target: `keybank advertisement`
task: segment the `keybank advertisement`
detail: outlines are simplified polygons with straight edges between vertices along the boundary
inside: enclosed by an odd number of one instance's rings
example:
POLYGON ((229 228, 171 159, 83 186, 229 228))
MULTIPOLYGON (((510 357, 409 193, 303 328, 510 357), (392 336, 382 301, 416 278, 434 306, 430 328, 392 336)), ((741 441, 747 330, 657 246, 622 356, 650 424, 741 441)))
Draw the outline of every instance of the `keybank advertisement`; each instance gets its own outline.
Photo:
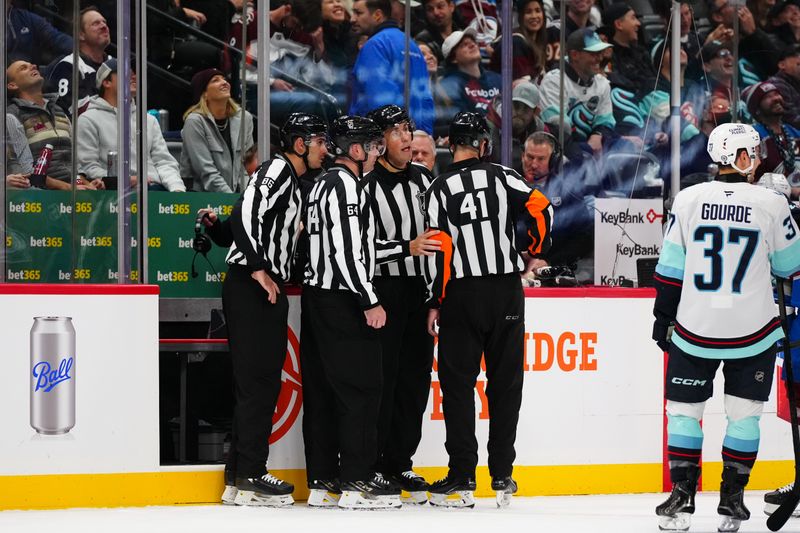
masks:
POLYGON ((93 294, 90 285, 75 289, 61 288, 48 292, 47 286, 32 289, 33 294, 8 294, 14 287, 0 286, 0 316, 3 326, 3 370, 0 374, 0 393, 3 429, 0 433, 0 475, 140 472, 153 472, 159 469, 158 428, 158 308, 156 288, 144 286, 127 289, 128 294, 93 294))
POLYGON ((663 236, 662 228, 663 222, 663 202, 659 199, 597 199, 595 203, 595 246, 594 285, 615 286, 624 285, 625 281, 637 280, 636 260, 640 258, 657 257, 660 253, 663 236))

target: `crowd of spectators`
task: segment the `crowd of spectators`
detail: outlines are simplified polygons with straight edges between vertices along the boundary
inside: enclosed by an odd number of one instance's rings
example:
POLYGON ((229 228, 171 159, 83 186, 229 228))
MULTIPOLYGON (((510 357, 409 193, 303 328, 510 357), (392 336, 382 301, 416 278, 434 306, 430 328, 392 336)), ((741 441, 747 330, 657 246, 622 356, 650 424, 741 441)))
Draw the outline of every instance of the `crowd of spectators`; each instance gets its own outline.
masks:
MULTIPOLYGON (((382 104, 405 104, 405 1, 411 5, 409 111, 419 132, 414 141, 415 158, 434 168, 447 145, 447 124, 459 110, 485 113, 498 146, 502 121, 501 78, 502 29, 496 0, 271 0, 151 0, 148 12, 148 61, 159 70, 149 75, 148 104, 170 111, 164 134, 183 143, 179 164, 169 153, 156 120, 148 117, 148 185, 172 191, 185 190, 179 178, 191 179, 194 191, 241 191, 254 162, 267 156, 255 154, 257 100, 261 93, 257 85, 257 9, 269 9, 271 117, 274 124, 295 110, 315 113, 329 121, 345 111, 363 115, 382 104), (241 48, 246 37, 245 93, 240 92, 241 48)), ((512 164, 534 185, 553 190, 555 180, 569 180, 568 196, 589 205, 588 197, 628 191, 635 185, 608 184, 605 163, 610 155, 620 153, 654 162, 666 184, 669 180, 671 143, 670 101, 671 79, 669 38, 670 2, 666 0, 568 0, 565 20, 558 20, 559 0, 516 0, 511 28, 513 53, 512 164), (545 132, 565 143, 552 149, 566 159, 548 157, 548 172, 531 170, 532 153, 549 147, 537 133, 545 132), (563 108, 559 58, 565 59, 563 108)), ((782 172, 799 193, 800 83, 800 0, 750 0, 741 8, 726 0, 681 3, 680 110, 681 175, 689 182, 708 171, 707 135, 716 124, 738 119, 755 125, 764 139, 764 160, 759 172, 782 172), (733 25, 737 18, 740 35, 735 63, 733 25), (734 78, 742 95, 735 105, 734 78)), ((28 153, 8 141, 9 186, 25 187, 26 172, 44 144, 54 145, 48 187, 71 187, 71 143, 78 142, 78 177, 82 188, 101 188, 105 153, 116 147, 107 142, 116 114, 116 99, 109 97, 114 76, 99 80, 96 73, 114 54, 115 12, 105 2, 82 10, 75 36, 78 42, 78 110, 72 110, 73 40, 69 23, 35 7, 43 3, 59 12, 59 2, 7 3, 7 126, 9 140, 28 138, 28 153), (76 132, 71 131, 76 113, 81 115, 76 132)), ((573 262, 583 251, 562 260, 573 262)))

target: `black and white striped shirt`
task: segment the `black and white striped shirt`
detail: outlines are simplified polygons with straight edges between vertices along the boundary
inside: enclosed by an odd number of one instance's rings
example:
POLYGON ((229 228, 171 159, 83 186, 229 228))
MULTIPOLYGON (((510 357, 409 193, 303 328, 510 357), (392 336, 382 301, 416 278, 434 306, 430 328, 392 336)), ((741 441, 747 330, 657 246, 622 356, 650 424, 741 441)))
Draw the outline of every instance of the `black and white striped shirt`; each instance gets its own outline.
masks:
POLYGON ((234 240, 225 261, 230 265, 248 266, 254 271, 262 269, 285 282, 289 280, 294 252, 298 237, 301 214, 301 195, 298 179, 291 164, 283 156, 279 155, 263 164, 251 178, 246 188, 234 208, 231 217, 231 224, 234 240))
POLYGON ((365 178, 367 190, 372 201, 373 210, 376 217, 377 238, 387 240, 400 240, 407 255, 401 260, 379 265, 376 275, 383 276, 422 276, 432 263, 426 256, 412 257, 408 252, 409 242, 425 231, 426 223, 424 211, 424 195, 433 180, 431 173, 422 165, 411 163, 403 172, 391 172, 379 163, 365 178))
POLYGON ((363 184, 344 166, 335 165, 328 170, 311 189, 303 215, 303 225, 309 236, 309 249, 304 284, 322 289, 337 290, 348 290, 355 293, 362 308, 368 309, 379 305, 379 299, 372 282, 377 263, 397 260, 404 256, 403 247, 399 241, 376 240, 376 226, 370 198, 363 184))
POLYGON ((437 272, 431 296, 441 301, 448 279, 520 272, 524 267, 520 255, 523 250, 535 256, 546 250, 549 245, 553 209, 546 197, 539 192, 530 188, 514 170, 500 165, 469 159, 452 165, 433 182, 426 195, 427 213, 430 227, 441 231, 443 253, 437 254, 437 272), (515 223, 521 220, 527 222, 527 242, 517 243, 515 237, 515 223))

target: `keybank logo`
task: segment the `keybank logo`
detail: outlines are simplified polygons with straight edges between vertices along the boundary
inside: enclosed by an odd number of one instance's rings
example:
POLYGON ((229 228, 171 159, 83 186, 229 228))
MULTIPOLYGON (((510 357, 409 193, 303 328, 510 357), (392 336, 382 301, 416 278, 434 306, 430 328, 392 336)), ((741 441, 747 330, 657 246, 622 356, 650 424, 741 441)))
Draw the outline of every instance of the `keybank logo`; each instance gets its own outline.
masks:
POLYGON ((620 224, 643 224, 645 220, 645 215, 642 213, 630 213, 630 210, 626 209, 625 211, 621 211, 617 213, 607 213, 601 212, 600 215, 602 224, 603 223, 615 225, 620 224))
POLYGON ((601 223, 616 225, 641 224, 647 223, 652 224, 657 220, 663 218, 663 214, 658 214, 651 208, 645 213, 640 212, 636 213, 631 213, 629 209, 613 213, 600 212, 601 223))
POLYGON ((72 357, 67 358, 63 358, 59 364, 58 369, 53 369, 48 361, 44 361, 34 364, 32 372, 33 377, 36 381, 35 392, 41 390, 44 392, 49 392, 59 384, 72 378, 70 374, 74 361, 72 357))
POLYGON ((656 256, 660 255, 660 249, 658 245, 644 246, 637 244, 631 246, 620 243, 616 247, 616 253, 627 257, 652 256, 656 256))

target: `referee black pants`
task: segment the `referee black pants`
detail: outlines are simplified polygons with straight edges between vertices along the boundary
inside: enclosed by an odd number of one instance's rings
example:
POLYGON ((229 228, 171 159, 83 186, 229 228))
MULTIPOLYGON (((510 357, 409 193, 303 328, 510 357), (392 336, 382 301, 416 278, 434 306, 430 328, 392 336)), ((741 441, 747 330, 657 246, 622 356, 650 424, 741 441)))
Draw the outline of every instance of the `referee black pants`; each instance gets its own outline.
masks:
POLYGON ((433 353, 433 339, 427 332, 426 283, 421 277, 399 277, 381 276, 373 280, 387 314, 387 323, 379 332, 382 350, 383 380, 383 391, 378 422, 378 461, 376 470, 381 472, 400 473, 412 469, 412 459, 421 439, 422 420, 429 396, 433 353))
POLYGON ((235 400, 233 427, 235 448, 229 453, 236 456, 230 458, 227 470, 234 470, 231 477, 248 478, 259 477, 265 473, 269 449, 268 441, 272 431, 272 418, 282 383, 281 376, 287 350, 288 301, 282 283, 276 277, 272 278, 281 289, 276 304, 270 304, 266 291, 253 279, 249 268, 231 265, 223 285, 222 302, 227 324, 230 352, 232 360, 235 400))
POLYGON ((475 434, 475 386, 481 363, 481 355, 485 355, 487 384, 486 391, 490 415, 488 449, 488 465, 492 477, 503 477, 511 475, 516 454, 514 447, 522 395, 524 354, 524 298, 519 274, 453 279, 448 283, 440 314, 439 327, 438 373, 443 394, 443 408, 446 430, 446 449, 448 453, 450 474, 455 477, 474 477, 478 461, 478 445, 475 434))
POLYGON ((304 286, 302 299, 303 325, 301 351, 304 393, 304 437, 308 479, 330 479, 338 475, 343 482, 369 479, 377 457, 377 425, 382 383, 381 347, 377 330, 367 326, 365 316, 354 295, 348 291, 326 290, 304 286), (306 343, 309 330, 312 334, 311 346, 306 343))

